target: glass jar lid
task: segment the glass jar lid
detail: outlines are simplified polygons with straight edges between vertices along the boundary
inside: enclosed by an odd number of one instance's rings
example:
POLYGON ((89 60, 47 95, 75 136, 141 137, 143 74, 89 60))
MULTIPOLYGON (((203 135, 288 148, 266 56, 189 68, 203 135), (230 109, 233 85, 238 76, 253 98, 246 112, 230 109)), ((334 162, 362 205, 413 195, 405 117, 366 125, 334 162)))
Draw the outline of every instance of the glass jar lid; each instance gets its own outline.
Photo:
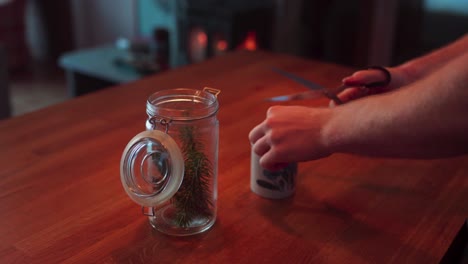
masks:
POLYGON ((154 207, 171 199, 178 190, 182 182, 184 173, 184 159, 180 149, 174 139, 167 134, 157 130, 151 130, 142 132, 135 136, 127 145, 122 155, 120 167, 121 181, 126 192, 132 200, 141 205, 147 207, 154 207))

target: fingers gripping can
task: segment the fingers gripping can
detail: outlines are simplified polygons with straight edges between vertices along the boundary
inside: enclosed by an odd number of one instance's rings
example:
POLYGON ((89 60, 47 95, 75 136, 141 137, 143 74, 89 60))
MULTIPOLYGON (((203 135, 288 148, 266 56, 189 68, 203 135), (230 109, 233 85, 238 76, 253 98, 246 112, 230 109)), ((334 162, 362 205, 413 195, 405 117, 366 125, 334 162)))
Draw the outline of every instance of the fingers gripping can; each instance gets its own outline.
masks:
POLYGON ((260 157, 251 150, 251 166, 250 185, 252 192, 260 196, 271 199, 281 199, 289 197, 294 194, 296 189, 297 163, 290 163, 285 168, 275 171, 270 171, 263 168, 259 163, 260 157))

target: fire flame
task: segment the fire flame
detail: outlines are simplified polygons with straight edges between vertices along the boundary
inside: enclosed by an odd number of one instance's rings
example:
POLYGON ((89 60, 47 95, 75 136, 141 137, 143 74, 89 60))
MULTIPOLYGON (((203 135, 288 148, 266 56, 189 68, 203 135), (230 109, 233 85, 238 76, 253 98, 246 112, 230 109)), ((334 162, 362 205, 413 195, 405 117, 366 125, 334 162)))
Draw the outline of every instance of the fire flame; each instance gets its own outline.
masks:
POLYGON ((246 38, 244 40, 239 46, 238 48, 241 49, 245 49, 251 51, 253 51, 257 49, 257 41, 256 32, 254 31, 249 31, 247 34, 246 38))
POLYGON ((205 32, 201 31, 200 30, 197 34, 197 38, 198 44, 199 42, 202 46, 206 46, 207 42, 207 36, 205 32))
POLYGON ((226 51, 227 49, 227 41, 225 40, 219 40, 216 45, 216 48, 220 51, 226 51))

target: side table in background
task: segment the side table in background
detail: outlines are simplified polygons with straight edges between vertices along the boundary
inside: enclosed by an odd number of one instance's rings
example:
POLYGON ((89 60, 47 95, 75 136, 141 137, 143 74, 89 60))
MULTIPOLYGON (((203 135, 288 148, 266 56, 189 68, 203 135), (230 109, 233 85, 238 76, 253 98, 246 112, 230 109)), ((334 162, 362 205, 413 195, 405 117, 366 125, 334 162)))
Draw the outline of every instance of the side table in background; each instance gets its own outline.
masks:
POLYGON ((119 49, 112 45, 107 45, 94 48, 70 52, 63 55, 59 58, 59 65, 66 70, 67 87, 69 96, 73 97, 81 95, 107 87, 140 79, 144 75, 135 69, 118 64, 115 60, 128 56, 127 51, 119 49))

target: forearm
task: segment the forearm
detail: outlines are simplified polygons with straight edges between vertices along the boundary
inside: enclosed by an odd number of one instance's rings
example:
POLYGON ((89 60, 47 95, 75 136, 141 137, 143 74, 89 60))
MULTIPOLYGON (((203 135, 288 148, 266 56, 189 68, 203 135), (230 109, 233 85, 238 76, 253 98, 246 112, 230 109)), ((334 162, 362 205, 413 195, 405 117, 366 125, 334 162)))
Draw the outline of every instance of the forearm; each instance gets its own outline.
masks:
POLYGON ((442 67, 448 62, 468 52, 468 34, 464 35, 455 41, 443 47, 438 49, 431 52, 426 55, 413 59, 400 65, 396 67, 404 73, 407 77, 407 79, 416 80, 442 67))
POLYGON ((430 76, 401 89, 387 94, 378 95, 343 105, 334 109, 330 120, 323 129, 324 137, 331 152, 341 152, 377 156, 422 158, 439 157, 468 153, 468 52, 462 56, 448 63, 430 76))

